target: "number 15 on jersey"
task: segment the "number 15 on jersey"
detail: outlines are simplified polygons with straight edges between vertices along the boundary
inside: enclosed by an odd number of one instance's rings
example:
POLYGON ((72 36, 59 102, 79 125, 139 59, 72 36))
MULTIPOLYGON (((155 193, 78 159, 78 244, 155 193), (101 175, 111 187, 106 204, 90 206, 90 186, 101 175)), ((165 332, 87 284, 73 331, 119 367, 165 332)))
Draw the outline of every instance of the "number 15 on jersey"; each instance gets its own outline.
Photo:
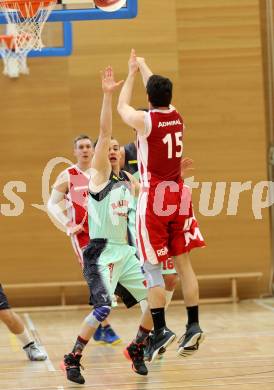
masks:
POLYGON ((171 159, 175 157, 178 158, 181 158, 183 152, 182 133, 183 132, 177 132, 173 134, 169 133, 167 133, 165 137, 162 139, 163 143, 168 145, 168 159, 171 159), (173 137, 175 137, 176 150, 174 152, 173 147, 173 137), (175 156, 174 155, 175 152, 175 156))

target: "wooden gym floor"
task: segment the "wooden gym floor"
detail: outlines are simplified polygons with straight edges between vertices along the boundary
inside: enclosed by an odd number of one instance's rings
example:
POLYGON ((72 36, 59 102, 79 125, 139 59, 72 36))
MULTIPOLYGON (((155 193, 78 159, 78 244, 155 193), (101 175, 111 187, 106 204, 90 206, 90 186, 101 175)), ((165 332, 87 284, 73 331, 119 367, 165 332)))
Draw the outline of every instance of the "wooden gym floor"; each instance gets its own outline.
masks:
MULTIPOLYGON (((101 390, 160 390, 164 389, 235 390, 274 390, 274 299, 255 301, 243 301, 238 304, 201 305, 201 323, 207 336, 199 351, 187 361, 176 357, 176 342, 169 348, 164 358, 149 366, 149 375, 145 378, 132 372, 129 364, 122 355, 122 350, 135 333, 140 312, 138 308, 129 311, 121 307, 113 311, 111 321, 115 329, 123 337, 123 343, 113 346, 96 345, 93 340, 87 348, 83 361, 86 384, 82 386, 67 382, 59 368, 59 363, 64 353, 70 350, 82 320, 88 310, 25 313, 21 315, 29 328, 47 351, 50 359, 45 362, 29 362, 14 336, 9 334, 3 324, 0 324, 0 389, 27 390, 58 389, 56 390, 83 388, 101 390)), ((185 321, 184 308, 174 303, 168 310, 168 324, 180 337, 185 321)))

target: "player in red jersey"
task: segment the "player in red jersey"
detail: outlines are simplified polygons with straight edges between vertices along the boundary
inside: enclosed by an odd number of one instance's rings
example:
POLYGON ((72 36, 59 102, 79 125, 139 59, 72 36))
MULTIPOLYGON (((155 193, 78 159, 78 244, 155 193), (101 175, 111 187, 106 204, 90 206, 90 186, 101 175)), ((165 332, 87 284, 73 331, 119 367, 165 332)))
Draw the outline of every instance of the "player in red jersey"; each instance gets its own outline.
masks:
POLYGON ((188 315, 188 320, 185 333, 180 341, 177 355, 188 356, 197 350, 204 337, 203 333, 199 325, 198 306, 199 292, 197 279, 191 265, 189 253, 193 248, 205 246, 204 241, 193 213, 190 189, 183 184, 181 177, 181 163, 183 148, 182 138, 184 126, 182 117, 170 103, 172 98, 172 84, 169 79, 153 74, 146 64, 143 58, 137 58, 133 49, 129 61, 129 72, 120 94, 118 106, 118 111, 125 123, 137 130, 137 139, 138 161, 142 189, 139 197, 137 211, 137 237, 140 256, 143 261, 149 290, 148 297, 154 325, 154 334, 151 338, 148 349, 151 361, 155 358, 160 350, 168 346, 176 337, 174 333, 166 327, 165 316, 165 299, 164 282, 161 272, 161 262, 165 261, 170 255, 174 258, 176 269, 182 282, 183 293, 188 315), (149 112, 135 110, 130 104, 135 78, 139 70, 140 71, 146 88, 149 106, 149 112))
MULTIPOLYGON (((121 168, 130 173, 139 181, 140 177, 138 170, 137 151, 136 141, 120 147, 121 158, 120 165, 121 168)), ((172 299, 173 294, 175 290, 178 279, 177 273, 175 269, 174 259, 170 258, 165 261, 161 263, 162 267, 162 272, 165 283, 166 299, 166 304, 165 308, 167 309, 172 299)), ((128 223, 128 233, 130 240, 130 245, 137 246, 136 229, 136 214, 137 200, 135 207, 135 202, 131 205, 129 214, 128 223)), ((181 173, 182 179, 188 170, 192 169, 193 160, 189 158, 183 158, 181 162, 181 173)), ((147 112, 147 109, 141 109, 147 112)))
MULTIPOLYGON (((138 170, 137 151, 136 142, 130 143, 120 147, 121 157, 120 165, 122 169, 130 173, 139 181, 140 177, 138 170)), ((162 272, 164 279, 165 283, 166 303, 166 310, 169 305, 171 301, 178 279, 173 259, 169 258, 164 262, 162 264, 162 272)), ((129 212, 128 223, 128 234, 131 241, 130 245, 137 246, 136 227, 136 218, 137 198, 136 201, 132 202, 129 212)), ((187 163, 192 160, 188 159, 187 163)))
MULTIPOLYGON (((91 167, 91 163, 94 152, 94 147, 90 138, 86 135, 81 135, 74 139, 74 154, 77 160, 76 164, 64 170, 58 177, 54 185, 48 205, 49 211, 61 224, 67 228, 67 233, 71 239, 72 245, 79 261, 83 269, 83 252, 85 248, 89 243, 89 234, 87 210, 86 204, 88 193, 89 176, 88 171, 91 167), (61 205, 65 198, 66 203, 65 207, 65 213, 61 205)), ((120 337, 116 334, 110 325, 107 320, 101 323, 93 336, 94 340, 111 344, 115 344, 121 341, 120 337)))

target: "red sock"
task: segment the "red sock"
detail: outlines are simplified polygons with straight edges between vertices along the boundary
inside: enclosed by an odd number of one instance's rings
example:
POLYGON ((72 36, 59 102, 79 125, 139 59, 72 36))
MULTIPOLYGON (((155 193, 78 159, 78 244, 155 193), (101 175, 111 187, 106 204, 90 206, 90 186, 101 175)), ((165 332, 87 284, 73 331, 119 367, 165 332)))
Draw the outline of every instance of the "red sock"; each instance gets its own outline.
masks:
POLYGON ((73 353, 77 353, 77 352, 81 354, 82 354, 82 352, 87 344, 89 340, 86 340, 84 339, 80 336, 78 336, 75 344, 72 351, 73 353))
POLYGON ((148 336, 150 332, 151 331, 147 329, 141 326, 140 325, 138 332, 136 336, 136 343, 143 343, 146 339, 148 336))

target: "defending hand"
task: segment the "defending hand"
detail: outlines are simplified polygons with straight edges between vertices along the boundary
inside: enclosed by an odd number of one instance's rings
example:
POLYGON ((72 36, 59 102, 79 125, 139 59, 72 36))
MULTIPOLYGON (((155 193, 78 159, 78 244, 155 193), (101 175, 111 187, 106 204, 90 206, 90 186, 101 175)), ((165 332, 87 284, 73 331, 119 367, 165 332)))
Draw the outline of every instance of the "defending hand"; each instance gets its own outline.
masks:
POLYGON ((101 72, 102 82, 102 88, 104 93, 113 93, 115 89, 116 89, 124 82, 123 80, 116 82, 114 78, 114 74, 113 70, 111 66, 108 66, 105 70, 101 72))

